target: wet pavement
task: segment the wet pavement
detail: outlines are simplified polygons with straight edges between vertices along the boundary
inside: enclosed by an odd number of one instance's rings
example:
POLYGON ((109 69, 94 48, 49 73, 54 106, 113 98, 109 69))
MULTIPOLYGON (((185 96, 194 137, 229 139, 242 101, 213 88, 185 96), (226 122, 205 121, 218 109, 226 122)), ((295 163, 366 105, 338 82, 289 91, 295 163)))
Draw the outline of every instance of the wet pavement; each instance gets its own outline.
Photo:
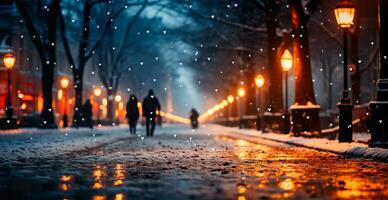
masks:
POLYGON ((93 199, 97 200, 112 199, 219 199, 235 199, 239 200, 252 199, 388 199, 388 163, 352 158, 348 158, 328 153, 319 152, 302 148, 263 140, 256 144, 242 140, 238 140, 224 137, 222 132, 214 132, 202 127, 200 130, 194 131, 182 126, 173 126, 158 130, 155 137, 142 137, 132 136, 85 150, 72 152, 59 156, 50 156, 25 163, 19 163, 10 167, 0 166, 0 199, 93 199))

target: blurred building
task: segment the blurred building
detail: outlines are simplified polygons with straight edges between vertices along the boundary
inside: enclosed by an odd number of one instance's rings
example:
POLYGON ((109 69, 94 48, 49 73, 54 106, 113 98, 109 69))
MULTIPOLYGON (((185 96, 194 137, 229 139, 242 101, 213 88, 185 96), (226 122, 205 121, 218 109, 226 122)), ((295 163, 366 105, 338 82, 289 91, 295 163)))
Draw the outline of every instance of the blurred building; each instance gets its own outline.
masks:
POLYGON ((5 53, 13 53, 16 58, 16 63, 11 72, 11 80, 12 90, 11 94, 12 104, 15 110, 15 115, 19 116, 25 114, 37 112, 41 109, 43 100, 40 89, 40 73, 39 68, 40 62, 35 52, 35 48, 29 39, 25 39, 28 35, 20 20, 22 20, 15 6, 11 0, 2 0, 0 3, 0 59, 1 57, 0 66, 0 115, 4 115, 4 108, 6 103, 7 91, 7 76, 6 69, 1 61, 5 53))

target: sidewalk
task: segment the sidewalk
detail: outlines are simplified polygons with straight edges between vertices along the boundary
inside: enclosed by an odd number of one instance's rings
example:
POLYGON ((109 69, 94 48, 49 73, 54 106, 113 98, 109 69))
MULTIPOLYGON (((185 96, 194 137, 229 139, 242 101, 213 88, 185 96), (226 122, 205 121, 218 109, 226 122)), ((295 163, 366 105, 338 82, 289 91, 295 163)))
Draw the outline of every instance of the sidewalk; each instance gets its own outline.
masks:
POLYGON ((73 128, 57 129, 38 129, 34 128, 30 129, 21 129, 2 131, 0 133, 0 144, 1 148, 0 155, 0 167, 11 166, 20 163, 28 163, 29 161, 43 159, 48 157, 59 156, 74 151, 78 151, 96 147, 105 144, 121 139, 131 137, 126 126, 117 126, 115 127, 106 127, 96 128, 92 130, 88 128, 83 128, 77 129, 73 128))
POLYGON ((258 131, 251 129, 239 129, 236 127, 228 127, 217 125, 207 125, 208 128, 229 137, 243 139, 252 142, 256 142, 258 138, 276 142, 284 143, 292 145, 304 147, 320 151, 330 152, 332 153, 350 156, 372 159, 384 161, 388 161, 388 149, 376 148, 370 148, 367 144, 358 142, 348 143, 340 143, 336 140, 332 140, 321 138, 310 138, 296 137, 282 134, 268 133, 262 133, 258 131))

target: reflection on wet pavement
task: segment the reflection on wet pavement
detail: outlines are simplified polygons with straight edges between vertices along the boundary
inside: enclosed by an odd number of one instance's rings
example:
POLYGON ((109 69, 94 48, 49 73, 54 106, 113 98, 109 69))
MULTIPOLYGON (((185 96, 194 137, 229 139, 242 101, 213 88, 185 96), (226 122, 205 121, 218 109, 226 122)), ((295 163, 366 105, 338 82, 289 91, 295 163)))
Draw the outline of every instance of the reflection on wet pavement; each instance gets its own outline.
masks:
POLYGON ((235 199, 240 200, 259 199, 388 199, 388 165, 385 163, 341 157, 328 153, 323 153, 285 145, 279 148, 268 145, 256 144, 241 140, 237 140, 224 137, 216 137, 194 132, 189 134, 185 133, 179 134, 177 138, 170 134, 164 134, 142 140, 138 138, 118 141, 108 145, 93 149, 33 163, 29 165, 0 169, 0 199, 89 199, 98 200, 113 199, 117 200, 128 199, 235 199))

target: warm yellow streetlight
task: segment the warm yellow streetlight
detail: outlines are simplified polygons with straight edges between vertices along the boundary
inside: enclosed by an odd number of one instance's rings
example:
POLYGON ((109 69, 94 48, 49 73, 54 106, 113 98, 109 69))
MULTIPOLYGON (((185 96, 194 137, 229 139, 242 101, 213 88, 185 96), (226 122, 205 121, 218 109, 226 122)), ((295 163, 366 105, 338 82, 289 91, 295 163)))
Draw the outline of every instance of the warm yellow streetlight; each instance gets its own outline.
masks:
POLYGON ((97 124, 101 124, 100 119, 100 111, 102 108, 101 109, 102 105, 101 107, 98 97, 101 96, 102 92, 102 90, 98 87, 96 87, 93 91, 94 95, 98 98, 96 100, 98 109, 97 112, 97 124))
POLYGON ((260 107, 260 96, 261 90, 264 85, 265 81, 264 76, 263 76, 260 74, 255 77, 255 83, 257 87, 256 88, 256 116, 257 114, 256 121, 256 129, 259 130, 261 129, 262 131, 263 123, 263 122, 261 114, 262 113, 260 107), (261 126, 261 127, 259 126, 260 124, 261 126))
POLYGON ((348 44, 347 33, 349 28, 353 25, 353 23, 355 12, 355 6, 352 0, 340 0, 337 5, 334 11, 338 25, 343 29, 343 88, 342 97, 337 105, 339 109, 339 131, 338 136, 339 142, 352 142, 352 130, 351 126, 353 105, 351 103, 349 99, 348 78, 348 44))
POLYGON ((62 79, 61 77, 60 84, 63 89, 66 89, 67 88, 69 84, 69 80, 65 77, 63 77, 62 79))
POLYGON ((69 83, 69 81, 67 77, 62 77, 59 82, 62 89, 58 91, 58 99, 61 100, 63 99, 62 104, 63 102, 63 126, 64 128, 67 127, 68 123, 67 116, 67 110, 66 93, 66 88, 68 87, 69 83))
MULTIPOLYGON (((243 121, 243 107, 242 102, 239 98, 238 100, 238 104, 237 105, 238 109, 236 110, 238 110, 239 122, 239 128, 241 129, 243 126, 242 119, 243 121)), ((242 87, 240 87, 237 92, 237 95, 241 98, 245 96, 245 92, 246 93, 244 88, 242 87)))
POLYGON ((3 61, 4 65, 7 69, 8 76, 7 87, 8 85, 7 101, 5 111, 6 109, 6 115, 8 119, 11 119, 13 115, 13 111, 11 99, 11 69, 14 65, 16 61, 16 59, 13 54, 12 54, 9 53, 4 56, 3 61))
POLYGON ((214 112, 214 110, 212 109, 210 109, 206 112, 210 115, 212 115, 214 112))
POLYGON ((241 87, 242 88, 239 88, 237 93, 239 97, 241 97, 245 96, 245 89, 241 87))
POLYGON ((219 105, 215 105, 217 106, 214 106, 214 108, 216 111, 220 110, 220 109, 219 105))
POLYGON ((255 82, 256 86, 260 88, 264 85, 265 81, 264 77, 261 75, 257 75, 255 78, 255 82))
POLYGON ((7 69, 11 69, 14 65, 16 61, 16 59, 13 55, 13 54, 8 53, 7 55, 6 53, 3 59, 4 64, 7 69))
POLYGON ((283 71, 287 71, 288 72, 291 68, 293 64, 293 60, 291 52, 287 49, 286 49, 283 54, 281 58, 281 65, 283 69, 283 71))
POLYGON ((233 103, 234 102, 234 98, 233 95, 229 95, 227 98, 227 100, 229 103, 233 103))
POLYGON ((118 102, 120 102, 122 98, 120 95, 116 95, 115 97, 115 101, 118 102))
POLYGON ((102 92, 103 91, 99 88, 95 88, 93 92, 96 97, 97 97, 101 96, 102 92))
POLYGON ((340 0, 337 4, 335 10, 334 8, 335 15, 338 25, 342 28, 347 28, 352 27, 355 14, 355 6, 352 0, 340 0))
POLYGON ((228 105, 228 101, 226 100, 224 100, 223 99, 222 104, 224 107, 228 105))
POLYGON ((291 68, 293 64, 293 60, 292 55, 289 50, 286 49, 283 54, 281 58, 281 63, 283 70, 284 74, 285 94, 284 115, 283 114, 284 126, 283 133, 288 134, 290 130, 289 129, 289 123, 290 125, 289 117, 290 115, 288 109, 288 72, 291 68))

